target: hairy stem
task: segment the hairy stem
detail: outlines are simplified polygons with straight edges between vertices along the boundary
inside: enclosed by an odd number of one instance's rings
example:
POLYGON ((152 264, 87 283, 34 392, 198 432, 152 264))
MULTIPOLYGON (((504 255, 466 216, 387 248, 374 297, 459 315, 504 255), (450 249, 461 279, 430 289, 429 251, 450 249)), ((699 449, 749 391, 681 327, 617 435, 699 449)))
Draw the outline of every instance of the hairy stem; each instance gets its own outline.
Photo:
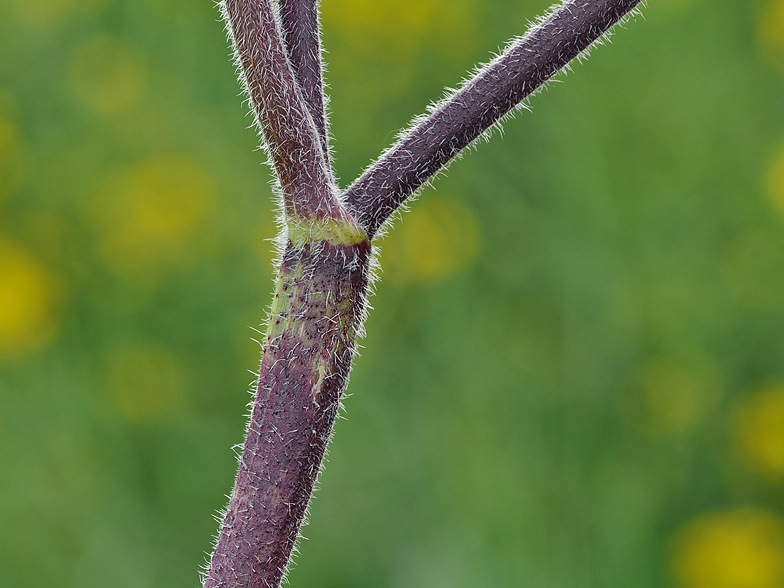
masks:
POLYGON ((307 107, 286 54, 270 0, 225 0, 221 5, 241 68, 243 79, 282 189, 284 209, 288 217, 313 219, 340 215, 337 197, 316 127, 307 107))
POLYGON ((639 4, 641 0, 568 0, 490 63, 452 95, 435 107, 431 114, 421 120, 361 175, 346 191, 344 198, 354 216, 371 238, 385 221, 403 202, 461 151, 598 39, 616 23, 639 4))
POLYGON ((204 582, 204 588, 278 588, 285 571, 303 520, 349 374, 356 341, 364 315, 371 257, 370 239, 392 212, 434 173, 628 13, 641 0, 568 0, 448 99, 439 105, 364 173, 339 200, 327 159, 327 138, 315 0, 279 0, 281 34, 271 0, 224 0, 221 6, 241 69, 241 73, 282 188, 286 246, 277 278, 256 393, 235 484, 204 582))
POLYGON ((324 101, 323 74, 318 6, 317 0, 279 0, 282 33, 288 55, 294 74, 302 92, 303 97, 315 124, 322 146, 322 150, 329 164, 328 132, 324 101))
POLYGON ((348 376, 358 330, 362 322, 371 246, 362 233, 356 233, 356 243, 334 243, 324 241, 297 246, 290 242, 285 252, 276 286, 256 395, 236 482, 204 583, 204 588, 276 588, 283 577, 309 501, 348 376))

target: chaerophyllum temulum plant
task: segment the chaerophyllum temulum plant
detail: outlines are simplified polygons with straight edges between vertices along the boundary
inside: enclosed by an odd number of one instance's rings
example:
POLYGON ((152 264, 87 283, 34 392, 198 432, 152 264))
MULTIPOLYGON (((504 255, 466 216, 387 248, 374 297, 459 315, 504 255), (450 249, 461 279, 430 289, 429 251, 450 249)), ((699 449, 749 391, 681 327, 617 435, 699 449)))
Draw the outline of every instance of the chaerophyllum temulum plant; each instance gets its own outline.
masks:
POLYGON ((632 12, 642 0, 569 0, 554 8, 498 56, 422 116, 347 189, 339 189, 332 168, 322 72, 318 0, 224 0, 220 5, 234 50, 239 72, 274 173, 281 207, 280 259, 254 399, 235 484, 204 579, 204 588, 278 588, 291 558, 348 379, 357 338, 362 329, 374 261, 373 240, 398 208, 466 147, 487 134, 544 83, 606 35, 611 27, 632 12))

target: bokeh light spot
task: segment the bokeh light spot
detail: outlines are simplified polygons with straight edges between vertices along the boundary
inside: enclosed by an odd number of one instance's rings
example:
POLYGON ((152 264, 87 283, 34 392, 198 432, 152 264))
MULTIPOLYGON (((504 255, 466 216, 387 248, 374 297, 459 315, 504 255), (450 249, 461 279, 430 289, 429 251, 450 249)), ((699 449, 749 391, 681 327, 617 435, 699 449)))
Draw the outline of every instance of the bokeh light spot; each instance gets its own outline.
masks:
POLYGON ((74 95, 90 107, 101 113, 110 114, 133 108, 140 102, 146 92, 148 73, 143 54, 130 40, 106 34, 100 34, 82 40, 73 50, 70 63, 70 82, 74 95))
POLYGON ((784 583, 784 522, 777 516, 765 510, 754 508, 744 508, 729 512, 706 514, 688 523, 680 532, 675 542, 674 571, 682 588, 780 588, 784 583))
POLYGON ((15 357, 33 352, 43 347, 51 341, 57 330, 56 303, 58 296, 57 279, 31 255, 19 246, 0 237, 0 357, 15 357))
POLYGON ((326 26, 337 31, 343 41, 362 51, 386 57, 393 56, 397 59, 405 59, 414 54, 426 39, 457 40, 462 35, 463 43, 456 46, 450 46, 449 56, 459 57, 465 48, 470 29, 471 18, 478 3, 474 0, 380 0, 376 2, 367 2, 363 0, 345 0, 341 2, 323 4, 323 19, 326 26))
POLYGON ((411 212, 406 212, 384 241, 381 258, 384 279, 399 285, 437 280, 448 276, 470 264, 477 256, 480 243, 478 223, 473 212, 458 201, 438 196, 433 196, 413 204, 411 212))
POLYGON ((765 52, 781 67, 780 59, 784 54, 784 0, 776 0, 766 6, 762 11, 759 18, 757 33, 759 43, 765 52))
POLYGON ((141 344, 137 342, 115 350, 110 359, 106 376, 106 393, 112 404, 124 417, 131 421, 140 423, 154 421, 175 414, 183 408, 184 394, 184 374, 177 360, 168 350, 155 343, 141 344))
POLYGON ((765 477, 778 480, 784 480, 784 384, 766 388, 747 396, 738 410, 736 421, 736 431, 740 454, 749 467, 765 477))
POLYGON ((215 186, 213 180, 202 167, 189 158, 180 156, 161 156, 142 161, 108 180, 109 186, 97 204, 101 236, 100 250, 109 268, 123 277, 142 282, 157 282, 167 270, 192 264, 207 241, 200 238, 215 205, 215 186))

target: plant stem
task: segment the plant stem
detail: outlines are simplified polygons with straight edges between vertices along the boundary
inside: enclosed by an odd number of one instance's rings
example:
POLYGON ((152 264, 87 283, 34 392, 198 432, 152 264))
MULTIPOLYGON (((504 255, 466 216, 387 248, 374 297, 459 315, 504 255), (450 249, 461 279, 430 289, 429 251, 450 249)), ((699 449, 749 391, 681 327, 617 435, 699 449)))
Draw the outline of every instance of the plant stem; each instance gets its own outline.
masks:
POLYGON ((379 228, 401 204, 463 149, 500 121, 511 110, 609 30, 615 24, 639 4, 641 0, 570 0, 555 9, 539 24, 531 28, 526 35, 510 44, 506 51, 483 68, 457 91, 436 106, 428 116, 415 120, 414 125, 404 136, 385 152, 347 189, 344 198, 353 215, 372 239, 379 228))
POLYGON ((339 198, 329 165, 316 0, 279 0, 281 32, 270 0, 224 0, 221 6, 241 69, 241 75, 281 186, 286 245, 276 283, 256 393, 235 484, 204 582, 204 588, 277 588, 285 572, 303 520, 349 374, 351 362, 364 315, 371 257, 371 238, 396 208, 461 150, 486 131, 635 7, 641 0, 568 0, 421 120, 379 159, 339 198))
POLYGON ((329 166, 329 156, 327 118, 325 113, 320 31, 317 0, 279 0, 282 33, 288 56, 297 81, 314 122, 322 144, 322 148, 329 166))
POLYGON ((291 244, 286 248, 278 278, 255 399, 236 482, 204 583, 204 588, 276 588, 282 579, 311 495, 348 376, 358 330, 362 321, 370 255, 370 243, 360 236, 361 241, 351 244, 332 244, 325 242, 298 247, 291 244))
POLYGON ((336 191, 317 132, 292 69, 281 38, 270 0, 226 0, 221 5, 241 68, 243 81, 253 107, 282 191, 284 210, 287 218, 316 219, 341 216, 336 191))

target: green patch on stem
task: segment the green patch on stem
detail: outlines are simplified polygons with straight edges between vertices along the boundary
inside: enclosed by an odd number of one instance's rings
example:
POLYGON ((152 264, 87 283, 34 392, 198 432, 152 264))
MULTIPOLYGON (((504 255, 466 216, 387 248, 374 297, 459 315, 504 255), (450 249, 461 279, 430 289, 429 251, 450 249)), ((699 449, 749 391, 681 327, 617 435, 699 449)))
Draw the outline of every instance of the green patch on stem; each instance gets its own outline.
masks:
POLYGON ((325 242, 331 245, 340 245, 349 246, 358 244, 368 240, 366 232, 347 214, 338 219, 328 216, 321 219, 313 219, 291 218, 287 219, 288 237, 289 241, 296 247, 302 247, 307 244, 314 244, 320 242, 325 242))
POLYGON ((355 244, 332 244, 329 240, 344 239, 358 239, 364 236, 362 230, 351 225, 343 227, 334 222, 320 234, 327 237, 313 243, 306 240, 314 237, 315 231, 300 233, 299 238, 305 240, 304 244, 298 246, 289 235, 289 242, 283 257, 275 287, 267 334, 267 342, 271 344, 277 337, 286 336, 297 340, 307 347, 334 344, 333 337, 343 340, 351 338, 350 333, 356 313, 352 309, 357 303, 357 295, 363 291, 364 285, 359 286, 357 280, 364 266, 363 260, 370 248, 366 237, 355 244), (326 232, 331 227, 335 233, 326 232))

